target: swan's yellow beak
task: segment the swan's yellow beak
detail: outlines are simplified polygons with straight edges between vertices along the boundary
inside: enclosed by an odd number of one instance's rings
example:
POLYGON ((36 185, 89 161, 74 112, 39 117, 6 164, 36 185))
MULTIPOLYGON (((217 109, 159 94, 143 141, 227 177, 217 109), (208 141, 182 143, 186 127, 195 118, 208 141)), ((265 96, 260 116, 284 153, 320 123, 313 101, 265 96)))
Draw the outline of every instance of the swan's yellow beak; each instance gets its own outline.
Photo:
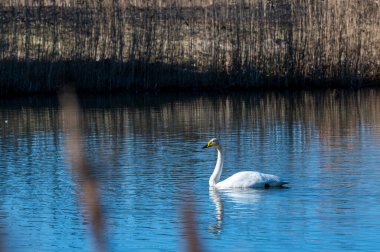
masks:
POLYGON ((214 143, 211 141, 209 141, 204 147, 203 145, 203 149, 208 148, 214 146, 212 144, 214 143))
POLYGON ((207 144, 204 146, 203 147, 203 148, 216 147, 218 148, 219 147, 219 143, 217 139, 218 138, 214 138, 210 140, 209 140, 207 144))

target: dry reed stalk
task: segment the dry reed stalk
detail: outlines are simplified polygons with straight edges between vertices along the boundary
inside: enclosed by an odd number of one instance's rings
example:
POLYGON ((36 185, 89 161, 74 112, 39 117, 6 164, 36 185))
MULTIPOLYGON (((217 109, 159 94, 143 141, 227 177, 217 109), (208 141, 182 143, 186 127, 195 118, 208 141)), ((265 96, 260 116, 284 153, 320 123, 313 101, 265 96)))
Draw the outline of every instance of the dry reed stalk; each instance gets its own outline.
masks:
POLYGON ((201 244, 200 239, 197 233, 197 222, 195 218, 195 208, 194 201, 191 199, 183 199, 182 213, 183 223, 183 230, 186 242, 186 245, 187 251, 192 252, 198 252, 202 251, 202 247, 201 244))
POLYGON ((80 128, 80 108, 76 97, 72 90, 67 89, 60 95, 61 115, 64 131, 67 136, 66 143, 66 151, 70 164, 71 170, 76 181, 79 186, 79 194, 80 202, 85 211, 88 216, 90 225, 95 239, 98 251, 106 251, 105 232, 105 220, 101 205, 100 194, 96 179, 91 173, 91 168, 89 163, 84 156, 86 152, 81 142, 82 136, 80 128))

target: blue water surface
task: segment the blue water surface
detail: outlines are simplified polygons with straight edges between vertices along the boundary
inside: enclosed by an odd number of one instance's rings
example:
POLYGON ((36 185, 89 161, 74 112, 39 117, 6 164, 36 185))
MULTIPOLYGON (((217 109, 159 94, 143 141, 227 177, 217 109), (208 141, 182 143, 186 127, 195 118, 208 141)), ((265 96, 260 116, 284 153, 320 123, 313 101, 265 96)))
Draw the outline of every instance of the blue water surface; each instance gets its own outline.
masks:
MULTIPOLYGON (((339 93, 326 91, 289 93, 259 93, 231 95, 180 95, 85 97, 80 99, 83 110, 80 118, 83 132, 80 140, 87 151, 85 155, 95 168, 93 172, 98 182, 104 212, 106 242, 109 251, 180 251, 186 249, 187 240, 185 211, 189 208, 194 215, 197 235, 203 250, 211 251, 379 251, 380 240, 380 90, 363 90, 358 92, 346 91, 339 93), (219 137, 225 152, 225 165, 221 179, 243 170, 253 170, 278 175, 290 183, 287 189, 252 190, 218 190, 209 188, 208 181, 216 162, 216 152, 212 149, 202 150, 202 146, 212 137, 219 137)), ((2 248, 6 251, 92 251, 96 248, 89 221, 81 203, 80 188, 75 181, 67 158, 66 136, 61 127, 62 116, 56 98, 37 98, 25 100, 6 99, 0 103, 0 215, 2 248)))

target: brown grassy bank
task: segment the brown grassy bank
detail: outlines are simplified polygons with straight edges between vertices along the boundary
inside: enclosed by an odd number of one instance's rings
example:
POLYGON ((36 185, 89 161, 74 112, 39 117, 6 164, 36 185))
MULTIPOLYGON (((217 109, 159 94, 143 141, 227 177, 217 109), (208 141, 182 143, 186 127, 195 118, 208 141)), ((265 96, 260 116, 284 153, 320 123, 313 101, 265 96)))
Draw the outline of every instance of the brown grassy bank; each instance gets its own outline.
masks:
POLYGON ((124 1, 120 0, 106 1, 42 0, 38 1, 26 0, 20 1, 10 0, 0 4, 0 82, 1 94, 16 92, 50 92, 67 82, 75 83, 83 91, 103 91, 141 89, 158 90, 168 88, 175 89, 232 88, 293 87, 302 88, 332 86, 347 87, 358 87, 380 83, 380 6, 377 0, 317 1, 308 0, 268 1, 261 0, 167 1, 124 1))

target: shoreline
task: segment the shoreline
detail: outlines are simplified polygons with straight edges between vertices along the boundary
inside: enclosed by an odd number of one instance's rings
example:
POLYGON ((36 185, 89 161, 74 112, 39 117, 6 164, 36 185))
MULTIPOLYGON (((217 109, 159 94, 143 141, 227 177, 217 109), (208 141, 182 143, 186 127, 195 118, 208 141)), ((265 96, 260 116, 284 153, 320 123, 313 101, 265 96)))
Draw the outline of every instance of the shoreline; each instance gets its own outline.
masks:
POLYGON ((151 93, 164 92, 239 92, 261 90, 265 91, 286 90, 338 89, 356 89, 380 86, 380 80, 366 80, 351 76, 344 77, 340 79, 313 79, 300 76, 266 76, 257 74, 253 77, 250 72, 240 73, 210 72, 198 72, 185 65, 181 66, 152 63, 137 62, 119 63, 108 60, 100 61, 59 61, 55 62, 41 61, 34 61, 0 60, 0 68, 3 72, 0 76, 0 96, 17 95, 50 94, 55 94, 65 86, 71 86, 79 93, 89 93, 106 94, 123 92, 128 93, 142 93, 147 92, 151 93))

